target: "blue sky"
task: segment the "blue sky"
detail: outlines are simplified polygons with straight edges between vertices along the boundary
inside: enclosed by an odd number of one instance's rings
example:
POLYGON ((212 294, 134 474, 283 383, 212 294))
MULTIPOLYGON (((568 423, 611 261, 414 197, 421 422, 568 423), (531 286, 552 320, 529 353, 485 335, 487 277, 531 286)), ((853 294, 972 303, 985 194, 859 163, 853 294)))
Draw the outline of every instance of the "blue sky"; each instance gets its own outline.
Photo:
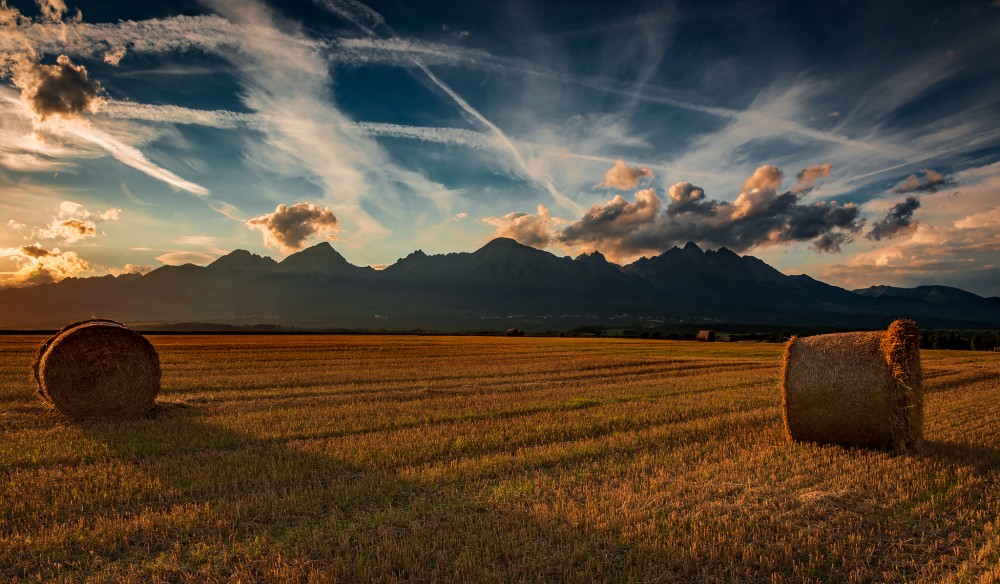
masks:
POLYGON ((237 247, 277 257, 327 239, 354 264, 385 265, 419 247, 429 253, 475 249, 494 236, 508 236, 562 255, 598 250, 624 263, 690 241, 758 256, 786 272, 808 274, 842 286, 948 284, 1000 296, 1000 3, 991 0, 962 2, 403 2, 215 0, 159 3, 12 1, 2 8, 4 71, 0 100, 0 283, 17 285, 151 268, 168 263, 205 263, 237 247))

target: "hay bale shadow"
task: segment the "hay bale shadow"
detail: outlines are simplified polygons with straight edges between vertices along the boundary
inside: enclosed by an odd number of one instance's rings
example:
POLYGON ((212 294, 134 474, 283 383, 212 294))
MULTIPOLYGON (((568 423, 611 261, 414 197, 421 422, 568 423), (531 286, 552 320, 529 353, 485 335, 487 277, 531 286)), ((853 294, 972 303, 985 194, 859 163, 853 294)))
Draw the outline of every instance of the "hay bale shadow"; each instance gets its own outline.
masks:
MULTIPOLYGON (((407 476, 405 465, 357 464, 338 458, 336 450, 307 451, 310 440, 271 440, 234 431, 207 421, 219 411, 169 401, 147 418, 123 421, 96 420, 72 424, 162 486, 166 496, 151 494, 110 510, 102 506, 80 511, 99 514, 152 515, 178 505, 212 508, 210 529, 188 534, 185 546, 232 546, 236 549, 255 546, 262 550, 258 561, 280 562, 281 580, 310 581, 320 575, 350 581, 362 572, 372 575, 409 574, 404 580, 429 581, 447 573, 462 574, 471 581, 487 581, 502 573, 506 581, 564 580, 567 574, 595 572, 611 560, 623 563, 637 551, 614 534, 532 514, 486 501, 477 488, 464 488, 461 480, 437 482, 407 476), (570 544, 584 545, 594 553, 576 555, 570 564, 540 564, 537 558, 555 556, 570 544), (441 533, 510 534, 510 538, 441 539, 441 533), (396 555, 402 550, 427 556, 429 565, 411 564, 396 555), (205 476, 209 462, 220 476, 205 476), (515 546, 497 545, 509 539, 520 542, 515 546)), ((149 558, 175 553, 177 542, 159 538, 129 551, 129 562, 140 563, 149 558)), ((91 545, 92 552, 109 558, 121 553, 120 545, 112 541, 91 545)), ((240 572, 241 567, 209 567, 233 578, 254 581, 261 574, 240 572)), ((508 475, 499 469, 473 483, 480 486, 508 475)), ((189 578, 191 574, 162 566, 164 578, 189 578)), ((546 464, 541 462, 528 464, 520 471, 529 472, 546 464)), ((203 569, 194 561, 183 570, 203 569)), ((592 456, 595 460, 612 455, 604 453, 592 456)))
POLYGON ((932 440, 924 440, 920 455, 950 464, 974 467, 979 474, 1000 474, 1000 448, 986 445, 932 440))

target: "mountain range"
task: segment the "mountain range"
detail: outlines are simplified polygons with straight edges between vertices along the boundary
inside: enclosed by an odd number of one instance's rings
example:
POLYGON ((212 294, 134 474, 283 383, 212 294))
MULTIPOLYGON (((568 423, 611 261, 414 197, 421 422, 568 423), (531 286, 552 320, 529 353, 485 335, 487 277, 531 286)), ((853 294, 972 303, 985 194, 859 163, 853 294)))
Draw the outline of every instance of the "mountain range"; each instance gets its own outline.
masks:
POLYGON ((693 243, 619 267, 597 252, 564 258, 499 237, 474 252, 429 255, 417 250, 382 270, 352 265, 327 242, 294 253, 280 262, 239 249, 207 265, 164 266, 145 274, 66 279, 58 283, 0 290, 0 328, 44 328, 95 315, 135 323, 213 322, 223 324, 272 324, 305 328, 485 330, 516 326, 531 329, 558 330, 583 324, 622 322, 728 324, 838 328, 883 326, 898 316, 913 317, 922 327, 1000 328, 1000 297, 984 298, 963 290, 942 286, 907 288, 879 286, 853 291, 833 286, 804 275, 785 275, 754 256, 741 256, 725 248, 706 252, 693 243))

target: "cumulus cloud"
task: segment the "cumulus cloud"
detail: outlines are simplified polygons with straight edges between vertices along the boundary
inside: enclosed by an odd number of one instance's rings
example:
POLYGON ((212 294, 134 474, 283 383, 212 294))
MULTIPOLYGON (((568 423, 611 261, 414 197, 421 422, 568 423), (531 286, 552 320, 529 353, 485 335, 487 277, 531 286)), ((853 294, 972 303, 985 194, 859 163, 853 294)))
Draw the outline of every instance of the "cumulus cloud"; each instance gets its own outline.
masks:
POLYGON ((67 10, 66 3, 62 0, 37 0, 37 3, 44 19, 49 21, 58 22, 62 20, 63 15, 67 10))
POLYGON ((630 231, 641 228, 656 221, 662 205, 662 201, 653 189, 645 189, 635 193, 635 202, 631 203, 618 194, 610 201, 603 205, 595 205, 578 221, 565 228, 559 235, 560 241, 571 244, 578 243, 594 243, 596 248, 604 247, 600 244, 610 241, 619 241, 628 235, 630 231))
POLYGON ((103 58, 104 62, 113 66, 118 66, 126 53, 126 49, 123 45, 114 49, 110 49, 104 53, 103 58))
POLYGON ((537 214, 530 214, 518 212, 510 213, 500 217, 482 219, 486 223, 492 225, 496 228, 490 239, 505 237, 513 239, 522 244, 538 248, 548 247, 553 241, 555 236, 553 231, 555 223, 548 209, 540 203, 537 208, 537 214))
POLYGON ((828 178, 832 169, 831 163, 820 164, 812 165, 799 172, 797 176, 798 182, 791 190, 795 193, 806 193, 812 190, 818 181, 828 178))
POLYGON ((64 201, 60 203, 58 213, 60 218, 69 217, 73 217, 83 219, 92 219, 98 221, 115 221, 119 219, 121 212, 121 208, 110 208, 102 212, 89 212, 82 204, 71 201, 64 201))
POLYGON ((736 200, 731 203, 705 199, 704 191, 688 183, 677 183, 669 189, 671 201, 665 213, 626 235, 618 244, 618 253, 624 255, 658 251, 691 240, 710 247, 725 246, 739 252, 756 247, 811 240, 819 251, 837 251, 861 229, 859 210, 855 204, 840 205, 824 202, 802 204, 799 199, 804 180, 815 181, 826 173, 821 165, 810 167, 801 172, 798 185, 800 192, 780 190, 783 179, 783 172, 774 165, 761 165, 745 182, 736 200))
POLYGON ((917 174, 912 174, 892 189, 893 193, 901 194, 915 192, 936 192, 939 186, 947 184, 948 181, 944 175, 931 169, 923 169, 923 179, 917 174))
POLYGON ((852 241, 853 237, 849 234, 841 232, 829 232, 821 235, 813 241, 813 246, 818 252, 835 253, 840 253, 842 250, 842 246, 852 241))
POLYGON ((843 286, 855 288, 879 284, 906 286, 941 284, 961 287, 986 295, 1000 294, 1000 290, 996 258, 1000 248, 1000 222, 984 216, 972 221, 959 221, 951 225, 939 226, 917 223, 909 237, 900 238, 889 246, 852 256, 846 263, 827 267, 822 274, 823 278, 843 286))
POLYGON ((974 229, 995 227, 1000 227, 1000 208, 996 207, 991 207, 982 212, 967 216, 962 219, 955 222, 955 227, 959 229, 974 229))
POLYGON ((93 213, 85 209, 83 205, 70 201, 63 201, 60 205, 57 217, 52 220, 46 227, 35 230, 32 235, 44 239, 61 239, 68 244, 77 242, 97 235, 97 222, 116 221, 120 218, 121 209, 112 208, 102 212, 93 213))
POLYGON ((61 239, 66 243, 73 243, 96 235, 96 227, 95 222, 77 219, 69 219, 61 220, 55 219, 50 225, 35 232, 36 236, 46 239, 61 239))
POLYGON ((618 195, 606 203, 594 206, 577 221, 564 227, 541 206, 538 214, 512 213, 501 218, 485 220, 498 227, 493 236, 508 236, 527 244, 543 247, 553 245, 578 251, 599 250, 614 261, 623 261, 644 254, 658 254, 673 246, 693 241, 708 247, 727 247, 735 251, 796 242, 811 242, 818 251, 837 252, 861 230, 863 223, 856 204, 839 205, 834 202, 801 203, 799 193, 780 190, 783 177, 781 170, 771 165, 762 165, 748 178, 735 201, 727 202, 707 199, 703 189, 686 182, 674 184, 668 191, 670 201, 667 205, 653 189, 638 190, 632 202, 618 195))
POLYGON ((913 219, 914 211, 920 207, 920 200, 911 196, 893 206, 883 218, 873 224, 872 228, 865 236, 868 240, 876 241, 893 238, 912 231, 916 228, 916 223, 913 219))
POLYGON ((14 230, 18 230, 25 229, 26 225, 17 221, 13 219, 10 219, 7 224, 9 228, 14 230))
POLYGON ((652 179, 654 175, 653 171, 646 167, 634 166, 630 166, 623 160, 617 160, 614 166, 605 173, 603 180, 595 185, 595 188, 603 189, 630 190, 637 188, 642 181, 652 179))
POLYGON ((108 272, 112 275, 117 276, 128 274, 145 274, 153 270, 152 266, 128 263, 121 268, 110 268, 108 272))
POLYGON ((759 215, 768 211, 768 203, 776 198, 783 179, 783 172, 777 166, 765 164, 757 168, 751 176, 746 181, 736 200, 733 202, 731 216, 734 220, 742 219, 752 214, 759 215))
POLYGON ((85 66, 75 64, 65 55, 59 55, 56 64, 50 65, 38 64, 28 53, 15 56, 12 71, 12 81, 20 91, 23 100, 29 104, 36 115, 43 120, 51 116, 75 117, 84 112, 92 112, 97 110, 102 102, 102 87, 97 81, 90 79, 85 66))
POLYGON ((318 205, 304 202, 289 206, 281 203, 274 212, 254 217, 246 222, 247 227, 261 231, 266 246, 288 253, 302 249, 307 239, 317 233, 328 232, 327 238, 333 239, 331 232, 339 229, 338 219, 328 207, 321 209, 318 205))
POLYGON ((825 280, 849 288, 859 288, 877 284, 904 286, 939 284, 955 286, 986 296, 1000 295, 1000 266, 996 263, 1000 253, 1000 209, 996 205, 996 194, 1000 188, 1000 164, 994 163, 957 172, 953 179, 962 189, 961 200, 952 200, 946 192, 924 195, 920 200, 920 209, 934 210, 935 216, 915 223, 901 236, 879 242, 869 251, 853 254, 842 263, 812 268, 825 280))
POLYGON ((0 257, 10 258, 19 268, 7 279, 7 283, 18 286, 24 286, 57 282, 66 278, 80 275, 91 271, 92 266, 72 251, 62 251, 58 248, 47 250, 40 243, 0 250, 0 257))

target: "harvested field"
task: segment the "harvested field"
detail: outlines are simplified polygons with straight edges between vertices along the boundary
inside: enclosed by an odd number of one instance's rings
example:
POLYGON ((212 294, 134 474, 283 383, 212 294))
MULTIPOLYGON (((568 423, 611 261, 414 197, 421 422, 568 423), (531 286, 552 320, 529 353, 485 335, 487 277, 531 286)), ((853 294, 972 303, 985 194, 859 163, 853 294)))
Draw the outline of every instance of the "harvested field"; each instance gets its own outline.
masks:
POLYGON ((1000 574, 1000 362, 993 353, 923 351, 925 386, 924 451, 902 454, 787 442, 781 420, 781 345, 594 339, 366 336, 150 336, 163 368, 161 399, 185 404, 142 420, 71 423, 36 398, 30 372, 35 349, 44 337, 0 337, 0 579, 18 581, 452 581, 807 582, 858 581, 996 582, 1000 574))

